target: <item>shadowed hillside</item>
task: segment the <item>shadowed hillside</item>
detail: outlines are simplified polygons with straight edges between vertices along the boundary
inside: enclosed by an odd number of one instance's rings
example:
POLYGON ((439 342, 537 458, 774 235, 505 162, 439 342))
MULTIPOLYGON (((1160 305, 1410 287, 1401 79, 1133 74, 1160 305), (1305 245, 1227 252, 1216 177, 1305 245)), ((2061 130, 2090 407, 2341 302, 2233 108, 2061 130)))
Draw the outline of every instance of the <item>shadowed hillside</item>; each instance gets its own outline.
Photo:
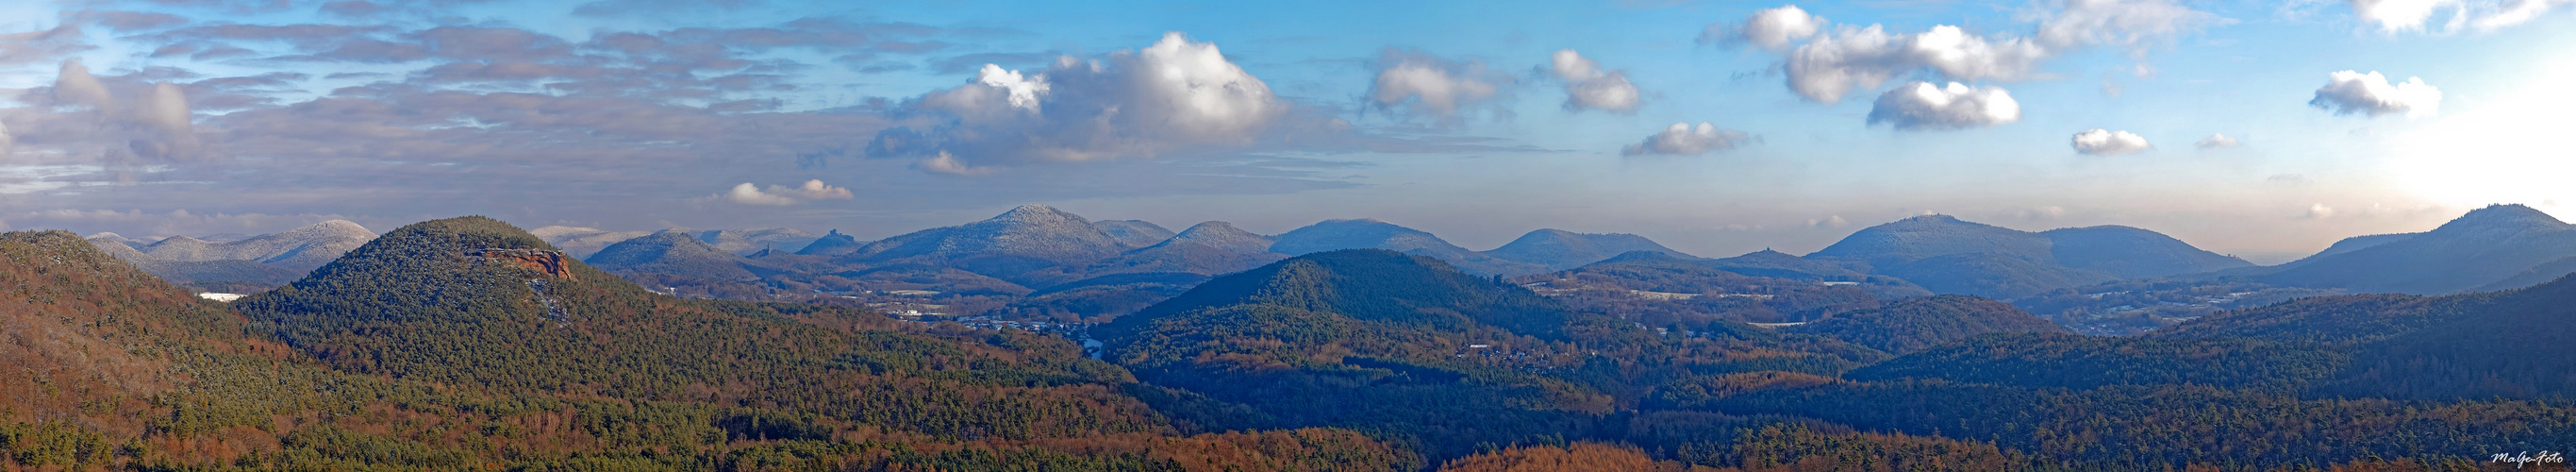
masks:
POLYGON ((2576 257, 2576 225, 2569 225, 2535 209, 2520 205, 2494 205, 2470 212, 2426 233, 2348 239, 2320 254, 2282 266, 2278 271, 2253 277, 2255 281, 2286 286, 2343 288, 2359 292, 2438 294, 2481 289, 2510 289, 2550 280, 2567 273, 2554 270, 2572 267, 2555 261, 2576 257))

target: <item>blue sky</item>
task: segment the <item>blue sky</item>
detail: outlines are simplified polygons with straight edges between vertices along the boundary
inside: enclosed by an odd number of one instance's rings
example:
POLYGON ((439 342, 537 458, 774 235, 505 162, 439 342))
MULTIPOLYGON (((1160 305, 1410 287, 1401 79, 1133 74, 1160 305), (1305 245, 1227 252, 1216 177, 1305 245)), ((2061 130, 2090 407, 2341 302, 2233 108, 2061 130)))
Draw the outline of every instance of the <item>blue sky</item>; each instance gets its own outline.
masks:
POLYGON ((0 160, 0 226, 151 235, 270 231, 340 217, 380 230, 427 218, 484 213, 528 227, 556 224, 622 229, 786 226, 878 237, 985 217, 1021 203, 1048 203, 1097 219, 1144 219, 1175 228, 1215 219, 1274 234, 1325 218, 1374 217, 1432 231, 1470 248, 1487 249, 1534 228, 1637 233, 1701 255, 1814 250, 1857 228, 1930 211, 2026 230, 2118 223, 2166 232, 2206 248, 2268 261, 2316 250, 2342 236, 2423 230, 2484 203, 2523 203, 2565 215, 2576 170, 2559 131, 2576 102, 2576 5, 2564 0, 2389 0, 2274 2, 2043 0, 2030 2, 1092 2, 158 2, 19 2, 0 5, 0 120, 12 138, 0 160), (1590 69, 1558 68, 1565 49, 1590 69), (1836 95, 1791 84, 1841 85, 1836 95))

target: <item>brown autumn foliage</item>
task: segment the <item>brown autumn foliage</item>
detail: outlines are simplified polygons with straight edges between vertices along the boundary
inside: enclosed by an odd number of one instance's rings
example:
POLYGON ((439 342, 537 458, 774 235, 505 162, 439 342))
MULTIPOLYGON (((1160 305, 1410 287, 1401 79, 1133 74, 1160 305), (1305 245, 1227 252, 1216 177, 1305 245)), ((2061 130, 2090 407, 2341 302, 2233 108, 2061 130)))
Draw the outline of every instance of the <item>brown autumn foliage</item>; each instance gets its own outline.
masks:
POLYGON ((22 232, 0 236, 0 367, 0 414, 0 419, 66 420, 128 434, 141 432, 141 418, 111 413, 142 407, 144 400, 179 380, 169 370, 169 361, 150 355, 150 351, 134 352, 110 339, 141 337, 150 332, 175 330, 179 320, 162 313, 178 313, 183 319, 227 316, 217 307, 94 251, 67 250, 81 239, 69 233, 57 231, 36 233, 22 232))
POLYGON ((1632 446, 1587 442, 1578 442, 1566 447, 1547 445, 1521 446, 1452 460, 1442 465, 1439 472, 1568 472, 1613 471, 1662 472, 1713 471, 1717 469, 1670 461, 1658 461, 1632 446))

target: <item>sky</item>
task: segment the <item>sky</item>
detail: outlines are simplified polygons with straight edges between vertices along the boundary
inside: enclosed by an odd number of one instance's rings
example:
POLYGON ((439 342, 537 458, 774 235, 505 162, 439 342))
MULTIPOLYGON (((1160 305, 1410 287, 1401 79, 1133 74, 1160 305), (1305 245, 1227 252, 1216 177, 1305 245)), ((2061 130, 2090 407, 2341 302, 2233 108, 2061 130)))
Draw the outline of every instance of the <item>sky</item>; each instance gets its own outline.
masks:
POLYGON ((1692 254, 1721 257, 1769 248, 1804 254, 1866 226, 1931 212, 2023 230, 2115 224, 2157 230, 2210 250, 2273 263, 2313 252, 2344 236, 2425 230, 2487 203, 2520 203, 2565 216, 2576 207, 2576 156, 2564 134, 2576 104, 2576 0, 2295 0, 2288 2, 2129 0, 1751 2, 1747 1, 1453 2, 704 1, 444 2, 139 0, 0 3, 0 229, 63 229, 140 237, 269 232, 341 218, 381 231, 427 219, 480 213, 530 228, 557 224, 616 230, 788 227, 874 238, 982 219, 1022 204, 1048 204, 1094 219, 1145 219, 1176 230, 1209 219, 1274 234, 1328 218, 1377 218, 1436 233, 1468 249, 1491 249, 1535 228, 1640 234, 1692 254))

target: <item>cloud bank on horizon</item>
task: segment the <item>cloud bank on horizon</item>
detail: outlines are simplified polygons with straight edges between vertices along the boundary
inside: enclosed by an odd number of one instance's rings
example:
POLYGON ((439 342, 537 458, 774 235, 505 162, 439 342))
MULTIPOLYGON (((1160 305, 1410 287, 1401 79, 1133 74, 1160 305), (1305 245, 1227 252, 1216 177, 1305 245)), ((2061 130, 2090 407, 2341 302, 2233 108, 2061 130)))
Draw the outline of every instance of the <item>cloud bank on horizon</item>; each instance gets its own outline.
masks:
MULTIPOLYGON (((2438 211, 2318 214, 2323 207, 2462 208, 2478 205, 2397 172, 2436 157, 2445 122, 2519 122, 2517 95, 2552 97, 2526 68, 2576 61, 2576 3, 2565 0, 2355 0, 2284 7, 2149 0, 2044 0, 1998 5, 1929 5, 1900 12, 1840 2, 1781 4, 1419 4, 1387 17, 1304 3, 1246 3, 1207 13, 1121 14, 1078 2, 999 2, 980 8, 748 1, 713 6, 692 2, 130 2, 12 6, 17 22, 0 24, 0 228, 58 227, 148 235, 264 231, 343 217, 375 227, 464 213, 608 228, 798 226, 879 236, 957 221, 1023 202, 1076 202, 1093 215, 1159 219, 1225 218, 1276 230, 1330 217, 1386 217, 1476 242, 1541 227, 1646 233, 1699 253, 1820 246, 1855 224, 1932 210, 2032 223, 2150 225, 2227 250, 2295 251, 2361 232, 2415 231, 2438 211), (2149 145, 2146 136, 2195 140, 2196 157, 2149 145)), ((2546 138, 2479 137, 2490 164, 2546 157, 2546 138)))

